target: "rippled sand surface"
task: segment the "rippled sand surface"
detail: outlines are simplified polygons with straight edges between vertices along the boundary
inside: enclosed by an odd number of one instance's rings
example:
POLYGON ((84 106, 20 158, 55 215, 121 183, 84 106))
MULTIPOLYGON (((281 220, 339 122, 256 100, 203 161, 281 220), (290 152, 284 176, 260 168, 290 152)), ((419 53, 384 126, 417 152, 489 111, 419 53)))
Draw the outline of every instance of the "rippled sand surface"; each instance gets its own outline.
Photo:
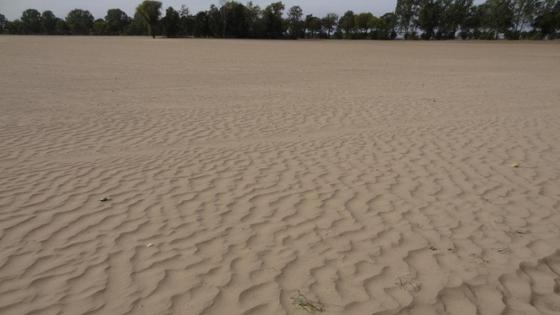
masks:
POLYGON ((0 43, 0 314, 302 314, 309 312, 332 314, 556 314, 560 313, 560 45, 556 43, 526 42, 418 42, 177 40, 138 38, 2 37, 0 43))

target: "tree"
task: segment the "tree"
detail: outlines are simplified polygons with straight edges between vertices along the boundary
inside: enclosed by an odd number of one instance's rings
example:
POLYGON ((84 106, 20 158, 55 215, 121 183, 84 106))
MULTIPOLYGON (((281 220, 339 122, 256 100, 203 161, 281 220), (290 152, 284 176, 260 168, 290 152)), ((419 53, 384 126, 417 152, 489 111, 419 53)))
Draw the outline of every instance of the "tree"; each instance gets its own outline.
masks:
POLYGON ((322 25, 325 29, 327 32, 327 37, 329 37, 330 39, 331 33, 333 31, 337 24, 338 19, 338 15, 334 13, 328 13, 322 20, 322 25))
POLYGON ((180 17, 178 12, 172 7, 168 7, 166 11, 166 15, 165 16, 162 20, 163 29, 166 37, 170 38, 175 37, 178 35, 180 27, 180 17))
POLYGON ((9 34, 24 34, 24 30, 23 23, 19 20, 13 20, 15 21, 11 21, 7 22, 6 27, 7 30, 9 34))
POLYGON ((374 23, 374 17, 372 13, 367 12, 365 13, 361 13, 355 16, 355 21, 356 26, 360 32, 361 36, 361 38, 366 38, 368 35, 369 31, 372 27, 374 23))
POLYGON ((422 39, 430 39, 434 37, 437 28, 440 24, 440 18, 442 13, 442 9, 440 0, 420 0, 419 5, 419 9, 417 21, 417 26, 423 30, 422 39))
POLYGON ((66 35, 70 33, 69 27, 68 26, 65 20, 58 18, 56 20, 55 30, 55 34, 60 35, 66 35))
POLYGON ((439 3, 439 22, 437 28, 438 30, 435 38, 444 39, 454 39, 457 31, 465 22, 472 6, 473 0, 440 0, 439 3))
POLYGON ((124 34, 126 27, 130 24, 131 20, 125 12, 117 8, 109 9, 105 17, 106 27, 106 34, 111 35, 119 35, 124 34))
POLYGON ((302 19, 303 15, 303 10, 298 6, 294 6, 289 9, 288 14, 287 22, 289 35, 292 39, 301 38, 304 28, 304 23, 302 19))
POLYGON ((247 18, 249 26, 249 36, 253 38, 263 38, 265 30, 264 23, 262 16, 263 16, 263 12, 259 6, 254 4, 250 1, 246 6, 247 18))
POLYGON ((23 28, 23 32, 26 34, 39 34, 41 31, 41 16, 40 12, 34 9, 26 9, 22 14, 21 20, 23 28))
POLYGON ((143 19, 149 33, 154 39, 156 35, 156 29, 161 15, 161 11, 162 3, 158 1, 145 0, 137 7, 136 11, 141 18, 143 19))
POLYGON ((190 14, 190 10, 184 5, 182 5, 180 10, 179 11, 180 20, 179 23, 179 31, 180 35, 184 36, 188 36, 193 35, 194 25, 195 21, 194 17, 190 14))
POLYGON ((94 35, 105 35, 106 33, 107 23, 102 19, 96 19, 94 23, 92 29, 93 36, 94 35))
POLYGON ((277 39, 282 38, 284 31, 284 25, 282 17, 285 7, 282 2, 274 2, 265 8, 263 12, 263 18, 265 37, 272 39, 277 39))
POLYGON ((461 38, 466 39, 479 38, 481 33, 480 28, 482 27, 483 15, 483 11, 481 6, 471 6, 468 12, 464 22, 461 26, 461 38))
POLYGON ((148 27, 144 19, 140 14, 139 12, 135 12, 135 13, 131 21, 126 27, 124 31, 125 35, 133 35, 137 36, 142 35, 150 35, 148 29, 148 27))
POLYGON ((211 5, 209 10, 208 11, 208 26, 212 37, 219 38, 224 36, 224 20, 223 18, 224 16, 221 9, 214 5, 211 5))
POLYGON ((7 26, 8 22, 4 15, 2 14, 0 14, 0 34, 1 34, 7 31, 7 26))
POLYGON ((452 15, 454 20, 456 21, 453 28, 453 33, 457 32, 457 30, 461 28, 466 23, 472 8, 473 8, 473 0, 455 0, 452 9, 452 15))
POLYGON ((193 33, 195 37, 206 37, 210 36, 210 31, 208 13, 205 11, 201 11, 195 15, 195 21, 194 26, 193 33))
POLYGON ((56 17, 52 11, 49 10, 45 11, 41 14, 41 24, 42 32, 50 35, 55 34, 56 30, 57 17, 56 17))
POLYGON ((306 16, 305 22, 305 26, 306 30, 310 32, 311 38, 315 38, 320 33, 321 29, 321 19, 312 15, 313 14, 310 14, 306 16))
POLYGON ((413 18, 415 17, 414 6, 415 0, 397 0, 397 2, 395 10, 395 14, 397 19, 397 23, 401 32, 405 32, 405 34, 409 34, 408 33, 413 24, 413 18))
POLYGON ((344 37, 347 38, 351 38, 354 32, 355 28, 355 15, 353 11, 347 11, 339 20, 338 25, 344 32, 344 37))
POLYGON ((555 33, 560 27, 560 1, 556 0, 556 2, 553 0, 545 0, 541 5, 538 11, 537 15, 533 24, 534 28, 537 29, 540 34, 541 38, 555 38, 556 34, 555 33))
POLYGON ((375 38, 378 39, 384 39, 384 40, 396 38, 397 34, 396 31, 398 20, 394 13, 386 13, 378 19, 378 22, 376 28, 376 33, 375 38))
POLYGON ((230 1, 224 4, 225 22, 225 36, 228 38, 244 38, 248 37, 250 28, 249 23, 249 14, 246 7, 242 4, 234 1, 230 1))
POLYGON ((74 9, 67 14, 66 21, 72 35, 89 35, 94 23, 94 18, 90 12, 86 10, 74 9))
MULTIPOLYGON (((226 5, 228 1, 229 0, 219 0, 220 8, 219 13, 220 11, 221 18, 222 20, 220 24, 221 26, 221 38, 226 38, 227 19, 226 12, 227 8, 226 5)), ((230 0, 232 1, 234 0, 230 0)))
POLYGON ((494 35, 494 38, 498 38, 500 33, 505 33, 511 28, 513 21, 513 11, 509 0, 488 0, 480 7, 483 11, 483 17, 482 26, 486 27, 492 31, 494 35))
POLYGON ((513 26, 513 30, 516 34, 520 32, 528 25, 532 25, 536 16, 538 8, 540 4, 538 0, 512 0, 512 10, 513 15, 512 20, 513 26))

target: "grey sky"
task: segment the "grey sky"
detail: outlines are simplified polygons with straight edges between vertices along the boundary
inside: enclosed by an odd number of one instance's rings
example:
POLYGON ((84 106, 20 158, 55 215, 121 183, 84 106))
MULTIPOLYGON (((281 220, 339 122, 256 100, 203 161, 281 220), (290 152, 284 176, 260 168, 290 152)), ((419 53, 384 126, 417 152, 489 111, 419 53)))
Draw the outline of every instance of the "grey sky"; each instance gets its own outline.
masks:
MULTIPOLYGON (((87 9, 97 18, 103 18, 108 8, 120 8, 126 11, 130 15, 132 15, 136 6, 142 0, 0 0, 0 13, 4 14, 8 19, 12 20, 20 17, 23 10, 30 8, 34 8, 43 11, 47 9, 51 10, 59 17, 65 17, 68 12, 74 8, 87 9)), ((329 12, 334 12, 340 14, 347 10, 352 10, 356 12, 370 11, 377 15, 394 10, 396 0, 338 0, 334 1, 320 0, 283 0, 287 8, 293 5, 300 5, 303 9, 305 14, 323 15, 329 12)), ((184 4, 195 12, 206 9, 213 3, 218 3, 220 0, 161 0, 165 8, 172 6, 178 9, 184 4)), ((253 2, 262 6, 279 0, 253 0, 253 2)), ((247 1, 239 1, 244 3, 247 1)))

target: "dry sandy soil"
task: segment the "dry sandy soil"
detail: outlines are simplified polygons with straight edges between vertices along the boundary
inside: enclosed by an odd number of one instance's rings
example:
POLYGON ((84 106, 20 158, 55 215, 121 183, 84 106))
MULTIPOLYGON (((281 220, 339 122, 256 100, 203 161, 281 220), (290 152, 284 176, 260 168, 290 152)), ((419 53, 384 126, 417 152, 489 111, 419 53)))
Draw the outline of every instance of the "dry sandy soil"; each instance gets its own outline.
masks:
POLYGON ((136 38, 0 37, 0 314, 304 314, 308 312, 338 314, 560 314, 560 47, 559 43, 451 42, 390 42, 179 40, 136 38))

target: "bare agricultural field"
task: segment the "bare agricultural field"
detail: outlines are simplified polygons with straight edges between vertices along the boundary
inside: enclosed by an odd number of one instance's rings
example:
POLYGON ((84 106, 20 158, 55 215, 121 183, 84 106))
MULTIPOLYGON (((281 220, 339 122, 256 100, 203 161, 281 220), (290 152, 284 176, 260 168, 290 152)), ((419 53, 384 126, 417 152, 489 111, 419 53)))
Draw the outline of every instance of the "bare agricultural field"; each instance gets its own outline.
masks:
POLYGON ((560 309, 560 44, 539 42, 266 41, 77 37, 1 37, 0 49, 0 314, 281 314, 557 314, 560 309))

